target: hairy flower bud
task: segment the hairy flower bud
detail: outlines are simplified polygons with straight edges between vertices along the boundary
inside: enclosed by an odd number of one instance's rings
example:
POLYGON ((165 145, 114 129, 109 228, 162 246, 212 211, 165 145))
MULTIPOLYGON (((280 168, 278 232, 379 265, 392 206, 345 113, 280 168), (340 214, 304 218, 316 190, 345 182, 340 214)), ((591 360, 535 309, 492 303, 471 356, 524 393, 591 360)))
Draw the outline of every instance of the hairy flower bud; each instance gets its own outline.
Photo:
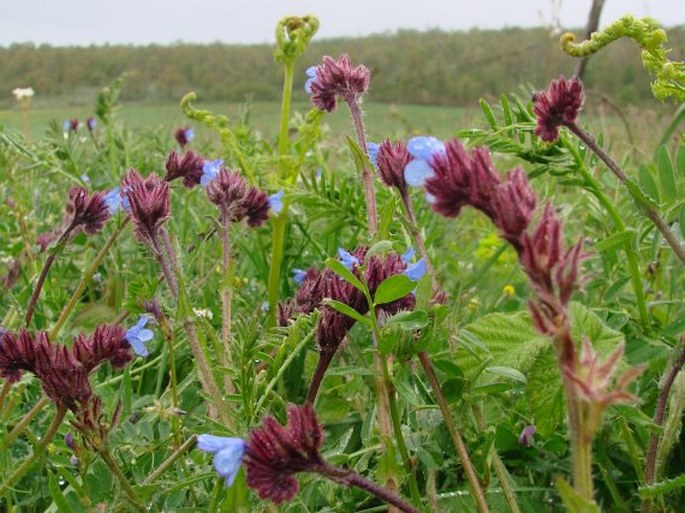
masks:
POLYGON ((537 92, 534 96, 534 112, 537 118, 537 125, 534 132, 544 141, 553 142, 558 138, 560 126, 575 122, 584 100, 583 83, 576 77, 569 79, 562 76, 552 81, 546 91, 537 92))
POLYGON ((134 224, 136 236, 143 241, 151 242, 155 240, 160 227, 170 215, 169 184, 160 180, 154 172, 145 179, 134 169, 130 169, 122 181, 122 193, 129 202, 131 218, 134 224))
POLYGON ((165 166, 166 172, 164 177, 164 181, 170 182, 178 178, 183 178, 183 183, 186 188, 191 188, 199 184, 203 171, 204 158, 192 151, 188 151, 181 157, 176 151, 172 151, 167 158, 165 166))
POLYGON ((396 187, 401 193, 405 193, 407 189, 407 185, 404 175, 404 170, 406 166, 413 158, 408 151, 406 146, 403 142, 398 142, 393 145, 389 140, 385 140, 378 148, 377 154, 375 156, 376 165, 382 180, 387 186, 396 187))
POLYGON ((336 60, 329 56, 324 56, 322 64, 318 65, 313 75, 314 80, 310 82, 311 96, 312 103, 322 111, 331 112, 335 110, 338 97, 342 97, 346 102, 358 101, 368 88, 370 79, 370 72, 364 65, 353 67, 349 56, 345 54, 336 60))
POLYGON ((86 233, 90 235, 94 234, 102 229, 110 214, 102 193, 96 193, 89 195, 86 189, 82 187, 73 187, 69 192, 69 200, 66 210, 68 218, 67 222, 75 227, 81 226, 86 233))

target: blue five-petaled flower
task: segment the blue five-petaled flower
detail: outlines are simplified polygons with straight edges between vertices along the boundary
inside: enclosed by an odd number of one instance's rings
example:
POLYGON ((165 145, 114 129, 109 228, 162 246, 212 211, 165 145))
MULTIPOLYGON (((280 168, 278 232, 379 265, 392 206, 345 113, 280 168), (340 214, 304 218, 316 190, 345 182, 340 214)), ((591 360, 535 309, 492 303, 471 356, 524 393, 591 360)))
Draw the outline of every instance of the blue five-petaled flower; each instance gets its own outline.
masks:
POLYGON ((119 208, 122 204, 122 199, 119 187, 115 187, 104 195, 103 199, 109 211, 110 215, 113 215, 119 208))
POLYGON ((415 263, 408 263, 407 267, 403 273, 403 274, 409 278, 413 281, 417 281, 421 279, 425 275, 427 271, 425 262, 423 258, 415 263))
POLYGON ((126 331, 125 338, 129 343, 136 354, 143 357, 147 357, 149 355, 149 351, 145 343, 152 339, 154 334, 152 330, 146 329, 145 326, 148 321, 147 316, 140 316, 140 317, 136 325, 126 331))
POLYGON ((205 161, 203 165, 203 172, 201 176, 200 182, 202 186, 207 186, 212 180, 218 176, 220 170, 224 163, 223 159, 217 159, 212 161, 205 161))
POLYGON ((353 270, 354 266, 359 265, 360 261, 357 257, 351 254, 342 248, 338 248, 338 253, 340 260, 344 267, 351 271, 353 270))
POLYGON ((405 166, 404 173, 405 180, 409 186, 421 187, 425 184, 426 180, 434 176, 434 172, 430 165, 430 161, 435 154, 445 154, 445 146, 443 142, 434 137, 419 136, 409 140, 407 146, 408 153, 415 158, 405 166))
POLYGON ((298 286, 301 286, 304 282, 307 276, 307 271, 302 269, 296 268, 292 270, 293 276, 293 278, 295 282, 298 286))
POLYGON ((306 74, 308 78, 305 83, 304 88, 307 94, 311 94, 312 90, 312 85, 315 81, 317 76, 317 66, 311 66, 306 70, 306 74))
POLYGON ((378 168, 377 160, 378 152, 379 154, 380 145, 376 143, 370 142, 367 145, 367 151, 369 159, 372 164, 374 168, 378 168))
POLYGON ((284 192, 282 189, 277 192, 269 196, 268 199, 269 206, 274 215, 278 216, 281 212, 283 208, 283 198, 284 192))
POLYGON ((225 480, 225 486, 230 487, 233 483, 239 470, 247 445, 245 441, 239 438, 231 437, 224 437, 205 434, 197 436, 197 448, 210 454, 214 454, 213 465, 218 474, 222 476, 225 480))

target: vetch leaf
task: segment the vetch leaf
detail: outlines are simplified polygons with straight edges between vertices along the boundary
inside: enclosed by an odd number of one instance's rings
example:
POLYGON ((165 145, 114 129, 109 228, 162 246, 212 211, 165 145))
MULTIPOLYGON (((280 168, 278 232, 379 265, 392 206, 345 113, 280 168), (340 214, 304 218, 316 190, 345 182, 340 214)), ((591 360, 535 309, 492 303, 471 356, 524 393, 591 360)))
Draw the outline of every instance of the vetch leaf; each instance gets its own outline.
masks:
POLYGON ((387 240, 381 240, 370 247, 366 254, 365 258, 369 258, 374 255, 380 254, 384 254, 392 250, 392 242, 387 240))
POLYGON ((403 274, 399 274, 388 277, 379 285, 374 297, 374 304, 379 305, 389 303, 398 299, 402 298, 411 292, 416 286, 416 282, 415 282, 403 274))
POLYGON ((363 292, 366 295, 368 292, 366 288, 354 274, 350 271, 338 260, 334 258, 329 258, 325 261, 325 265, 339 276, 359 290, 363 292))
POLYGON ((667 147, 664 145, 659 148, 657 156, 657 161, 661 188, 668 200, 671 201, 677 199, 677 188, 674 168, 668 151, 667 147))
POLYGON ((639 183, 642 188, 651 199, 658 203, 660 200, 659 188, 654 178, 651 167, 644 163, 639 166, 639 183))
POLYGON ((479 103, 492 130, 497 130, 498 126, 494 115, 489 105, 485 100, 486 99, 480 98, 479 103))
POLYGON ((403 311, 394 315, 387 320, 385 324, 387 326, 397 325, 402 331, 412 331, 420 329, 424 327, 428 324, 428 317, 425 311, 418 310, 413 311, 403 311))
POLYGON ((635 235, 635 231, 631 229, 628 229, 621 232, 616 233, 609 236, 601 241, 596 243, 594 246, 596 250, 602 252, 614 249, 621 246, 625 243, 630 241, 635 235))
POLYGON ((524 374, 517 370, 510 367, 502 366, 492 366, 486 368, 485 371, 497 375, 517 381, 525 384, 528 381, 524 374))
POLYGON ((368 318, 362 315, 354 309, 348 305, 339 301, 334 300, 330 299, 325 299, 324 302, 327 306, 329 306, 335 310, 364 324, 371 326, 373 322, 368 318))

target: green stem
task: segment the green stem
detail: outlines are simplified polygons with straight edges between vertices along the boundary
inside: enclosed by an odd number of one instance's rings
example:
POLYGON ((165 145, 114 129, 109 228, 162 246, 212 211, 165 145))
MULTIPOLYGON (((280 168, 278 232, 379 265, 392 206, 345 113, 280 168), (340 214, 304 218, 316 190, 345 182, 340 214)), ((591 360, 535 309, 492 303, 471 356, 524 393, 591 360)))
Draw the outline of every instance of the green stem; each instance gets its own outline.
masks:
POLYGON ((635 193, 635 191, 628 186, 629 182, 625 174, 618 164, 600 147, 592 137, 573 122, 565 125, 573 133, 587 145, 606 165, 610 169, 623 185, 627 186, 629 194, 640 208, 655 226, 662 234, 677 256, 684 265, 685 263, 685 249, 670 229, 667 223, 661 218, 656 210, 651 206, 646 198, 635 193))
POLYGON ((4 496, 23 476, 33 465, 51 442, 62 423, 67 411, 66 407, 59 406, 55 416, 51 424, 43 437, 35 447, 32 454, 26 459, 22 463, 0 487, 0 497, 4 496))
POLYGON ((480 513, 484 513, 489 511, 483 491, 461 435, 454 422, 446 400, 443 394, 431 361, 427 353, 423 351, 418 353, 419 358, 433 390, 437 402, 442 414, 444 422, 452 439, 455 448, 460 459, 470 485, 473 498, 480 513))
POLYGON ((164 461, 156 468, 154 472, 149 475, 142 483, 145 485, 151 484, 164 474, 169 467, 171 467, 178 458, 195 445, 197 436, 193 435, 180 446, 164 461))
POLYGON ((5 381, 2 387, 2 391, 0 391, 0 414, 2 411, 4 406, 4 402, 11 389, 12 385, 9 381, 5 381))
POLYGON ((439 286, 436 273, 429 258, 421 232, 418 227, 408 191, 406 189, 400 192, 406 220, 409 226, 412 238, 418 249, 420 255, 425 262, 427 271, 430 277, 434 293, 439 290, 439 286))
MULTIPOLYGON (((222 214, 222 227, 221 231, 222 253, 222 280, 221 289, 222 311, 222 347, 220 353, 221 363, 227 369, 231 368, 230 353, 232 314, 231 310, 232 294, 232 280, 230 246, 230 222, 227 212, 226 215, 222 214)), ((225 389, 228 394, 232 394, 234 390, 233 384, 230 376, 226 373, 225 382, 225 389)))
MULTIPOLYGON (((587 169, 581 157, 578 153, 575 148, 567 139, 562 137, 563 143, 575 158, 579 172, 588 185, 591 192, 605 209, 611 218, 616 228, 620 232, 625 231, 625 225, 621 216, 615 206, 603 191, 599 183, 587 169)), ((628 267, 634 292, 641 324, 645 327, 649 327, 649 314, 647 307, 639 266, 638 258, 630 240, 622 246, 627 258, 628 267)))
MULTIPOLYGON (((594 495, 592 475, 592 435, 581 429, 572 430, 572 446, 573 480, 573 487, 578 494, 590 502, 594 502, 594 495)), ((582 422, 583 426, 586 423, 582 422)))
MULTIPOLYGON (((278 302, 280 290, 280 281, 284 250, 287 221, 288 203, 286 199, 281 214, 273 219, 272 251, 267 288, 267 295, 269 306, 268 325, 272 326, 276 324, 278 302)), ((278 178, 282 181, 286 179, 287 164, 285 158, 289 151, 289 144, 288 134, 295 60, 289 59, 284 62, 284 79, 282 99, 278 148, 278 178)))
POLYGON ((126 217, 109 237, 96 256, 84 272, 77 286, 72 295, 60 314, 55 324, 49 332, 49 337, 54 340, 57 336, 68 319, 81 296, 88 282, 90 281, 112 246, 128 223, 130 218, 126 217))
POLYGON ((146 509, 133 488, 107 447, 103 446, 98 451, 103 460, 112 473, 118 480, 133 506, 140 512, 147 513, 146 509))
POLYGON ((10 445, 13 441, 17 439, 35 416, 52 401, 46 397, 44 395, 22 418, 5 437, 0 440, 0 450, 3 450, 10 445))

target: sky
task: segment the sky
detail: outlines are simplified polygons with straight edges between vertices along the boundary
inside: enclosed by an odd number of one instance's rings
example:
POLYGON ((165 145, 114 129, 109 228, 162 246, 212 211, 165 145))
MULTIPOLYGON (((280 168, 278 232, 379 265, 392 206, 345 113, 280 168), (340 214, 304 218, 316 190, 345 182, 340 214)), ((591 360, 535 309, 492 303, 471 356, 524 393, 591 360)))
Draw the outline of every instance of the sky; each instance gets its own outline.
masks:
MULTIPOLYGON (((590 0, 390 0, 96 0, 0 0, 0 47, 20 42, 46 43, 55 46, 102 44, 168 44, 181 41, 189 43, 272 43, 275 23, 284 15, 315 14, 322 24, 316 39, 346 36, 356 36, 393 31, 401 28, 457 30, 500 28, 506 26, 552 26, 557 19, 563 28, 578 28, 585 26, 590 0)), ((655 18, 666 26, 685 24, 685 0, 606 0, 600 25, 606 24, 626 13, 655 18)))

